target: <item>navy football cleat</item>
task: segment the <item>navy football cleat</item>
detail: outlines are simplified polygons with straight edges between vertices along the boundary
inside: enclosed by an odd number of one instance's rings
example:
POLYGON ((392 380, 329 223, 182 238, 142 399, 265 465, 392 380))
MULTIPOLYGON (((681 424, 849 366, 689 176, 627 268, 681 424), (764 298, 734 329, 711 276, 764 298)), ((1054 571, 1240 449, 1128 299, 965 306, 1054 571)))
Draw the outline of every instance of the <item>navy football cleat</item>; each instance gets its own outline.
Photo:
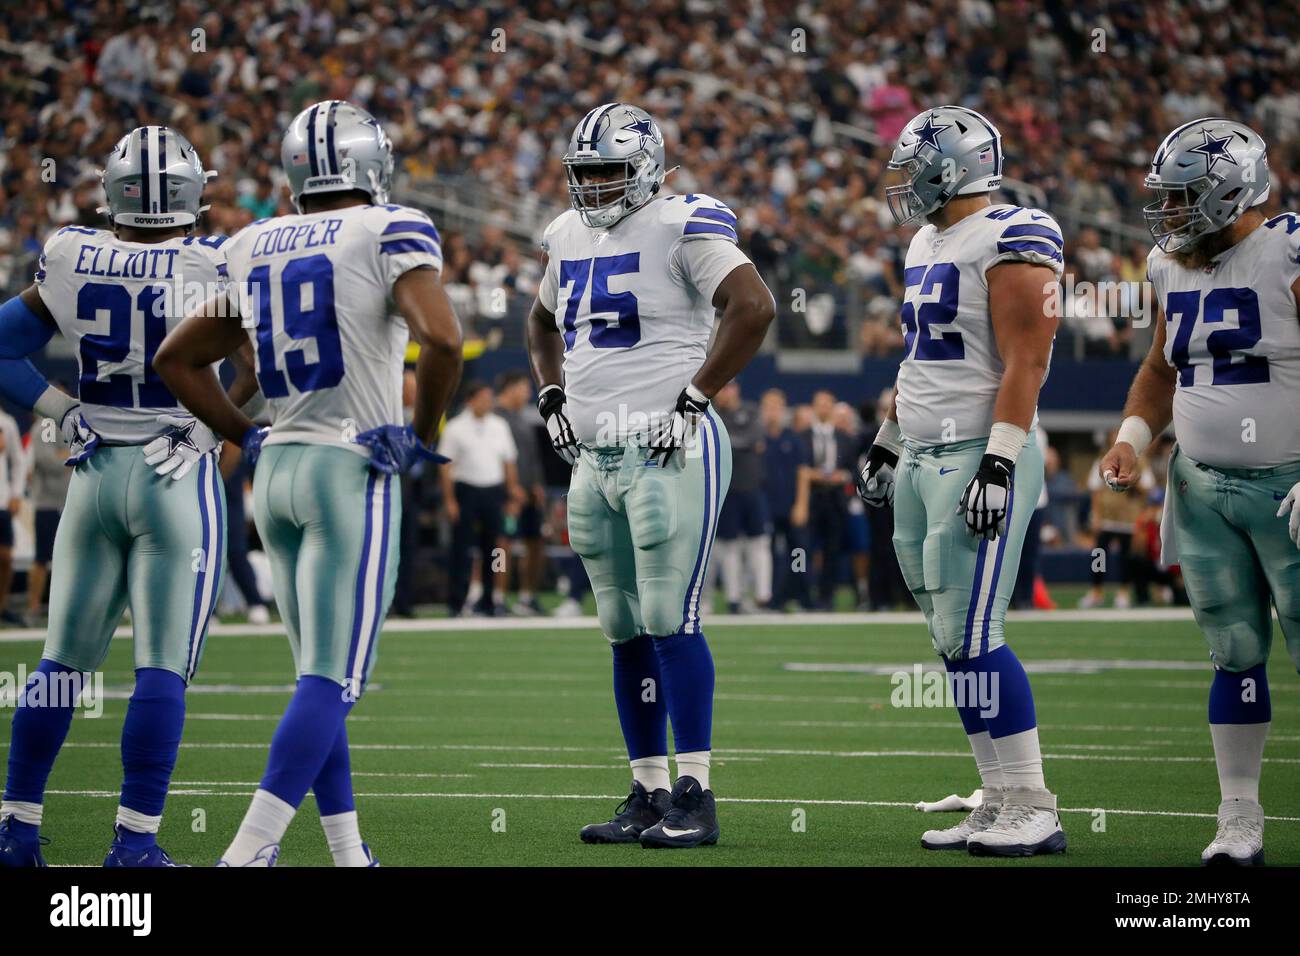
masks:
POLYGON ((636 843, 644 830, 660 821, 669 810, 670 798, 668 791, 660 788, 651 793, 638 781, 634 780, 631 793, 617 808, 614 818, 605 823, 586 825, 580 832, 581 841, 590 844, 636 843))
POLYGON ((103 863, 104 867, 146 868, 151 867, 177 867, 184 866, 173 861, 163 848, 155 843, 144 849, 132 849, 123 842, 121 826, 114 826, 115 838, 103 863))
POLYGON ((713 791, 702 789, 695 777, 683 776, 677 780, 670 797, 671 805, 661 821, 641 832, 640 841, 642 848, 686 848, 717 844, 720 834, 713 791))
POLYGON ((40 836, 38 831, 33 829, 30 834, 20 831, 13 816, 9 815, 0 820, 0 867, 7 868, 42 867, 48 866, 41 853, 41 846, 49 844, 48 838, 40 836))

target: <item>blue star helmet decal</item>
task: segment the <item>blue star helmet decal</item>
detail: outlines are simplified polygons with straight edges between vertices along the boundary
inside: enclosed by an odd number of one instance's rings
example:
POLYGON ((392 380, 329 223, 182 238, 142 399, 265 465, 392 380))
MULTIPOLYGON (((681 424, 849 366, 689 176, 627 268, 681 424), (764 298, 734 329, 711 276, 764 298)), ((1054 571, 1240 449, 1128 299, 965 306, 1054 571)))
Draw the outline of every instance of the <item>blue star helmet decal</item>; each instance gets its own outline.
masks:
POLYGON ((937 139, 939 132, 952 128, 952 124, 939 124, 935 122, 934 113, 926 116, 926 121, 923 126, 912 129, 913 134, 918 137, 917 150, 923 145, 928 145, 937 151, 941 148, 937 139))
POLYGON ((1216 137, 1207 129, 1202 129, 1203 143, 1189 149, 1188 153, 1196 153, 1204 156, 1206 160, 1206 170, 1207 174, 1213 171, 1217 162, 1222 160, 1231 165, 1235 166, 1239 165, 1228 149, 1228 145, 1231 141, 1231 133, 1220 138, 1216 137))
POLYGON ((627 130, 637 134, 639 138, 638 148, 645 149, 646 139, 655 139, 655 132, 652 122, 648 119, 638 119, 620 128, 623 130, 627 130))

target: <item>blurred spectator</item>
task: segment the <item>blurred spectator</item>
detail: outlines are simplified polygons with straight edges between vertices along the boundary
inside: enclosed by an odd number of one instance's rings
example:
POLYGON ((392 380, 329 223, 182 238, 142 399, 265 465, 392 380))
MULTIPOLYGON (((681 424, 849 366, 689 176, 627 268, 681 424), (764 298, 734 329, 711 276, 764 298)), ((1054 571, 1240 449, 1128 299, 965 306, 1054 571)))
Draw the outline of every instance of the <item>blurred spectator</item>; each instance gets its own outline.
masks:
MULTIPOLYGON (((857 494, 846 494, 846 525, 845 544, 850 557, 850 569, 855 590, 857 610, 871 610, 869 587, 871 547, 872 543, 866 505, 857 494)), ((869 435, 862 427, 857 411, 846 402, 838 402, 833 413, 836 430, 848 439, 851 455, 848 470, 848 484, 854 484, 863 466, 874 432, 869 435)))
POLYGON ((764 431, 758 408, 753 403, 742 401, 739 382, 732 381, 718 392, 713 402, 729 434, 732 453, 732 471, 731 482, 718 519, 715 544, 728 608, 731 613, 768 608, 772 600, 772 552, 771 518, 763 482, 764 431))
POLYGON ((790 599, 797 600, 803 609, 809 610, 813 607, 807 570, 808 549, 807 532, 811 478, 810 470, 811 458, 807 442, 789 426, 787 401, 784 393, 777 389, 770 389, 762 396, 759 412, 763 430, 763 449, 762 454, 763 488, 772 522, 772 610, 782 610, 790 599), (802 556, 801 566, 795 570, 797 552, 802 556))
MULTIPOLYGON (((869 571, 868 598, 872 609, 879 610, 902 606, 909 610, 915 605, 902 575, 893 545, 894 513, 891 507, 865 509, 869 532, 870 563, 869 571)), ((891 387, 882 391, 872 407, 865 404, 860 411, 863 421, 868 423, 862 434, 854 478, 854 482, 865 465, 865 457, 893 401, 895 390, 891 387)))
POLYGON ((249 560, 248 522, 245 504, 246 484, 251 478, 252 471, 246 465, 240 448, 232 443, 226 442, 221 455, 220 469, 224 479, 227 515, 227 564, 231 576, 244 600, 249 624, 266 624, 270 619, 266 598, 261 594, 254 570, 249 560))
POLYGON ((523 560, 519 566, 517 599, 511 607, 513 614, 530 615, 543 612, 537 598, 545 572, 545 555, 543 528, 546 503, 542 457, 543 453, 551 453, 548 441, 544 452, 542 442, 545 426, 535 406, 531 379, 527 371, 517 370, 499 374, 496 383, 496 403, 498 412, 509 426, 517 451, 517 483, 519 499, 511 503, 513 536, 522 543, 524 550, 523 560))
POLYGON ((1154 584, 1161 589, 1161 603, 1186 605, 1188 603, 1179 568, 1165 565, 1161 562, 1161 527, 1166 489, 1158 485, 1148 492, 1145 504, 1136 521, 1133 540, 1132 569, 1135 602, 1139 607, 1151 603, 1151 589, 1154 584))
POLYGON ((856 456, 856 443, 852 436, 837 428, 834 419, 836 403, 832 393, 823 389, 814 394, 812 405, 812 421, 805 439, 810 466, 809 530, 817 555, 818 609, 833 610, 834 595, 840 572, 841 560, 845 552, 848 497, 845 487, 853 481, 852 470, 856 456))
POLYGON ((1050 445, 1045 452, 1045 481, 1044 485, 1048 500, 1043 519, 1045 542, 1051 545, 1069 545, 1075 543, 1079 527, 1079 504, 1082 493, 1070 472, 1062 466, 1060 452, 1050 445))
POLYGON ((459 616, 468 602, 476 613, 492 616, 503 610, 504 594, 494 594, 495 570, 502 563, 493 560, 503 528, 504 513, 508 503, 519 498, 516 467, 518 453, 509 424, 493 411, 493 392, 485 382, 471 382, 464 388, 465 408, 447 423, 439 439, 438 452, 452 460, 442 467, 441 477, 446 514, 453 528, 449 568, 449 608, 452 616, 459 616), (480 568, 475 594, 470 591, 471 547, 478 544, 480 568))
MULTIPOLYGON (((1115 596, 1115 608, 1128 608, 1131 604, 1130 586, 1132 577, 1130 562, 1135 524, 1147 496, 1156 483, 1150 468, 1144 460, 1137 484, 1129 492, 1114 492, 1107 486, 1099 473, 1099 457, 1090 468, 1087 486, 1091 496, 1090 529, 1096 542, 1091 568, 1091 587, 1078 604, 1082 608, 1098 607, 1105 603, 1105 584, 1110 582, 1118 585, 1115 596)), ((1110 448, 1115 443, 1116 431, 1111 430, 1103 447, 1110 448)))
POLYGON ((35 547, 33 561, 28 573, 28 619, 34 623, 42 614, 45 603, 55 536, 73 470, 65 465, 69 450, 56 430, 43 434, 54 425, 35 417, 27 441, 30 461, 30 492, 34 515, 35 547))
POLYGON ((18 516, 27 476, 27 463, 21 434, 13 417, 0 410, 0 623, 25 627, 26 622, 21 616, 11 611, 8 605, 13 575, 14 523, 18 516))

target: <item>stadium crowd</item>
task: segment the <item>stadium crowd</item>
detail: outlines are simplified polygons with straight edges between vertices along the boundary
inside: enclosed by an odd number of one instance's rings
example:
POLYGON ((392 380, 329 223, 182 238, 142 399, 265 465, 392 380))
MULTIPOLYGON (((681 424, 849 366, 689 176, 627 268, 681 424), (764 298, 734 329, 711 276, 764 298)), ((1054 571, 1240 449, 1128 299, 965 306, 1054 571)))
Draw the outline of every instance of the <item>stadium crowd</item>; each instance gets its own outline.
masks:
MULTIPOLYGON (((98 167, 118 137, 136 124, 165 123, 183 130, 218 176, 209 186, 208 231, 231 234, 255 218, 291 211, 278 161, 279 132, 302 105, 328 97, 348 98, 377 114, 396 143, 404 202, 438 185, 482 208, 472 217, 456 206, 430 208, 444 231, 445 280, 469 331, 492 348, 518 334, 507 320, 530 304, 539 274, 529 243, 566 200, 561 157, 575 119, 602 100, 625 99, 646 106, 666 130, 675 191, 705 191, 730 204, 740 216, 742 243, 778 296, 780 346, 846 346, 877 357, 897 352, 901 262, 910 233, 889 220, 880 181, 892 138, 923 104, 955 101, 987 113, 1005 133, 1012 194, 1046 204, 1068 230, 1067 264, 1074 279, 1140 282, 1145 272, 1141 180, 1159 136, 1181 120, 1221 113, 1251 123, 1269 140, 1273 186, 1270 212, 1300 201, 1297 11, 1289 4, 1094 0, 1043 8, 1020 0, 935 0, 929 3, 624 0, 612 2, 469 0, 431 4, 350 0, 235 0, 211 9, 189 0, 163 6, 135 0, 33 0, 21 16, 0 19, 0 282, 9 295, 28 284, 43 241, 61 223, 101 224, 98 167), (807 309, 790 308, 795 289, 807 292, 807 309)), ((903 603, 884 515, 862 514, 851 479, 876 419, 876 396, 819 394, 810 405, 787 409, 782 395, 720 398, 725 415, 749 415, 731 434, 748 434, 755 487, 739 487, 718 547, 727 603, 830 605, 827 565, 865 607, 903 603), (804 548, 813 574, 791 576, 789 553, 804 548), (775 550, 765 560, 752 540, 761 525, 775 550)), ((509 413, 517 468, 473 476, 412 476, 412 547, 448 548, 456 560, 445 588, 454 608, 493 609, 493 591, 516 587, 521 608, 536 607, 535 590, 558 577, 573 599, 584 593, 577 560, 546 561, 546 546, 562 545, 562 503, 523 459, 537 450, 511 391, 528 387, 519 377, 479 391, 486 414, 509 413), (528 555, 521 581, 484 583, 495 571, 486 559, 471 575, 470 556, 502 537, 528 555)), ((1133 328, 1094 303, 1071 311, 1064 327, 1086 357, 1135 353, 1133 328)), ((1063 541, 1091 539, 1086 495, 1057 461, 1056 519, 1044 518, 1063 541)), ((409 610, 423 584, 406 576, 398 591, 397 611, 409 610)))
MULTIPOLYGON (((355 100, 385 121, 411 185, 440 181, 487 198, 516 230, 476 228, 448 236, 447 275, 464 313, 493 342, 496 319, 530 299, 537 273, 519 225, 534 233, 564 201, 564 177, 559 160, 575 119, 602 100, 625 99, 648 107, 666 130, 676 191, 705 191, 731 204, 741 217, 742 241, 781 300, 802 288, 817 300, 802 313, 782 309, 780 340, 784 346, 849 344, 880 355, 895 350, 900 264, 908 234, 893 227, 881 199, 880 179, 889 143, 923 103, 957 102, 987 113, 1005 133, 1008 174, 1056 214, 1079 251, 1074 268, 1079 279, 1118 279, 1142 267, 1142 236, 1116 227, 1139 225, 1144 167, 1164 130, 1199 115, 1229 115, 1254 125, 1271 144, 1274 208, 1291 208, 1299 198, 1300 96, 1292 81, 1300 60, 1295 7, 1291 4, 1097 0, 1041 7, 1023 0, 948 0, 903 4, 842 0, 796 3, 657 0, 417 3, 412 0, 238 0, 210 10, 190 0, 167 6, 132 0, 40 1, 0 23, 4 102, 0 150, 0 283, 10 290, 24 282, 44 238, 58 223, 96 220, 97 166, 122 131, 150 121, 181 128, 220 176, 212 185, 209 229, 230 233, 251 219, 289 210, 277 156, 278 132, 303 104, 330 96, 355 100)), ((1094 355, 1124 350, 1124 332, 1084 309, 1076 330, 1094 355)))

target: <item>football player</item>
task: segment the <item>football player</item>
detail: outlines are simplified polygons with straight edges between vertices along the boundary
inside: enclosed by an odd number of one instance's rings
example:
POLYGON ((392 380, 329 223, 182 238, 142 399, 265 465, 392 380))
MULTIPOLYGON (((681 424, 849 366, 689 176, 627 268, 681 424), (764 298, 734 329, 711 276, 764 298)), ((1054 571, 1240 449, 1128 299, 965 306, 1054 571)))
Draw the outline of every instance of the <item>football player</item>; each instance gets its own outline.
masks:
POLYGON ((390 140, 373 116, 346 101, 326 101, 310 106, 295 118, 282 139, 281 162, 299 214, 252 222, 228 243, 232 311, 223 299, 210 302, 169 335, 154 360, 155 367, 185 405, 226 439, 239 442, 257 462, 254 474, 255 521, 270 556, 274 587, 298 666, 297 688, 274 734, 265 774, 221 866, 274 866, 281 839, 308 790, 313 790, 334 862, 343 867, 376 865, 361 837, 353 797, 345 720, 375 664, 378 635, 393 595, 397 571, 401 504, 399 474, 421 459, 436 459, 428 446, 461 373, 461 339, 458 321, 439 280, 442 263, 439 233, 424 213, 387 202, 393 164, 390 140), (255 346, 257 379, 271 412, 269 433, 258 428, 221 390, 209 367, 248 340, 255 346), (414 425, 402 425, 403 358, 411 336, 419 345, 414 425))
POLYGON ((1116 442, 1099 464, 1104 479, 1116 490, 1130 489, 1140 477, 1139 456, 1172 421, 1177 438, 1170 464, 1162 530, 1163 562, 1179 564, 1196 620, 1209 643, 1214 670, 1209 695, 1208 715, 1221 792, 1216 836, 1201 855, 1203 864, 1262 864, 1264 815, 1259 800, 1262 755, 1272 716, 1266 668, 1275 606, 1291 660, 1300 668, 1300 417, 1296 412, 1300 388, 1300 216, 1288 212, 1266 221, 1261 208, 1269 196, 1266 142, 1248 126, 1227 119, 1207 118, 1184 124, 1169 134, 1157 149, 1145 182, 1157 199, 1144 210, 1155 244, 1148 257, 1148 274, 1158 305, 1152 346, 1130 389, 1116 442))
POLYGON ((556 452, 573 467, 567 502, 570 541, 592 581, 601 628, 612 646, 614 698, 634 777, 631 792, 610 821, 583 827, 580 838, 587 843, 637 843, 645 847, 689 847, 717 843, 719 828, 709 774, 714 666, 701 626, 701 593, 720 506, 730 481, 731 455, 724 425, 710 409, 710 399, 745 367, 759 347, 774 313, 774 300, 748 258, 738 249, 737 218, 724 204, 704 194, 660 196, 665 173, 663 133, 644 109, 611 102, 593 110, 577 125, 564 158, 572 208, 553 221, 543 233, 545 273, 527 325, 531 365, 539 390, 538 404, 556 452), (669 781, 667 726, 672 721, 678 778, 669 781), (716 312, 722 313, 716 339, 709 348, 716 312))
MULTIPOLYGON (((46 241, 34 285, 0 307, 0 381, 4 395, 56 423, 72 450, 66 464, 75 467, 55 542, 47 642, 26 699, 15 711, 0 825, 0 865, 43 865, 39 837, 46 781, 73 719, 73 699, 39 701, 36 685, 69 687, 101 665, 125 607, 131 607, 136 681, 122 732, 123 787, 107 866, 174 866, 156 838, 184 724, 186 688, 199 663, 224 561, 225 499, 217 466, 218 438, 183 409, 149 365, 168 330, 182 321, 187 301, 201 301, 225 286, 224 238, 195 234, 207 177, 195 148, 174 129, 152 126, 135 129, 116 144, 102 174, 110 230, 66 226, 46 241), (79 401, 50 386, 25 357, 42 349, 57 330, 73 344, 79 358, 79 401)), ((230 401, 245 402, 256 390, 250 367, 233 384, 230 401)))
POLYGON ((965 849, 975 855, 1025 856, 1065 850, 1054 794, 1045 785, 1032 693, 1025 671, 1004 638, 1004 617, 1013 589, 1025 533, 1044 480, 1044 463, 1035 437, 1038 393, 1047 373, 1059 308, 1058 278, 1063 268, 1063 237, 1054 219, 1041 210, 994 203, 990 195, 1001 183, 1003 157, 1000 133, 986 118, 967 108, 945 106, 923 111, 905 126, 887 168, 897 181, 885 190, 893 218, 900 224, 921 223, 907 251, 901 316, 906 340, 894 402, 872 446, 859 488, 868 505, 895 507, 894 545, 905 581, 925 615, 933 645, 949 670, 960 717, 982 779, 983 801, 959 826, 923 834, 922 846, 932 850, 965 849))

